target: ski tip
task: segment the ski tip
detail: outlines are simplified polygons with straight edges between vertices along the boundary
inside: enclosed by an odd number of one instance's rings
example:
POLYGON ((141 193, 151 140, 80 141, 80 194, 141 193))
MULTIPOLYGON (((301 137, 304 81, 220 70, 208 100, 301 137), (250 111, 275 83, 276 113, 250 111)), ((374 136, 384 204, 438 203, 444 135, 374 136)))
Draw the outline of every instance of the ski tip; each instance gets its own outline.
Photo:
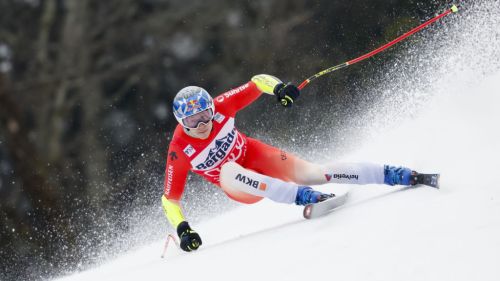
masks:
POLYGON ((457 13, 458 11, 458 7, 455 5, 453 5, 450 9, 453 13, 457 13))
POLYGON ((338 196, 334 196, 322 201, 315 203, 305 205, 303 212, 303 217, 306 219, 312 219, 323 216, 329 213, 335 209, 346 203, 348 192, 345 193, 338 196))
POLYGON ((306 205, 303 210, 303 215, 305 219, 310 219, 311 217, 312 208, 312 204, 308 204, 310 205, 306 205))
POLYGON ((439 189, 440 187, 440 174, 430 174, 428 180, 424 184, 434 188, 439 189))

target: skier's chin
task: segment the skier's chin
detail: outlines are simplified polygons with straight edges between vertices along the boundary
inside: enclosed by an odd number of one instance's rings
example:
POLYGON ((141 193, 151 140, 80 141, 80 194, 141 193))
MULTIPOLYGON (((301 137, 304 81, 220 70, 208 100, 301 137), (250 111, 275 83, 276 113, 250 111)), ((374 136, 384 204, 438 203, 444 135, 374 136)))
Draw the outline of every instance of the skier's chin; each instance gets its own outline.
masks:
POLYGON ((206 130, 206 131, 198 133, 198 136, 203 139, 206 139, 209 135, 210 131, 209 133, 209 130, 206 130))
POLYGON ((193 135, 198 138, 203 139, 207 139, 210 134, 212 128, 212 124, 211 123, 206 126, 204 126, 201 128, 196 129, 192 131, 192 135, 193 135))

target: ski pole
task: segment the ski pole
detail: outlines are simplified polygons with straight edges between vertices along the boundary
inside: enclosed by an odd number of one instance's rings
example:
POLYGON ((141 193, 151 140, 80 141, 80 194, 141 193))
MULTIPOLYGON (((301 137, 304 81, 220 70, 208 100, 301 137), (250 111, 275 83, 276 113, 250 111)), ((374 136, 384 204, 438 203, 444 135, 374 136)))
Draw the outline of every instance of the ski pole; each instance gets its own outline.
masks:
POLYGON ((451 8, 431 19, 414 28, 395 39, 384 45, 372 51, 354 59, 321 71, 308 78, 301 83, 298 87, 301 90, 312 81, 319 77, 354 64, 364 60, 373 56, 387 49, 403 40, 426 27, 431 24, 444 17, 452 13, 458 12, 458 8, 454 4, 451 8))
POLYGON ((177 241, 173 235, 169 233, 167 236, 167 239, 165 245, 164 244, 164 249, 162 253, 161 258, 164 258, 166 254, 170 239, 171 241, 172 239, 178 248, 179 246, 179 245, 177 241))

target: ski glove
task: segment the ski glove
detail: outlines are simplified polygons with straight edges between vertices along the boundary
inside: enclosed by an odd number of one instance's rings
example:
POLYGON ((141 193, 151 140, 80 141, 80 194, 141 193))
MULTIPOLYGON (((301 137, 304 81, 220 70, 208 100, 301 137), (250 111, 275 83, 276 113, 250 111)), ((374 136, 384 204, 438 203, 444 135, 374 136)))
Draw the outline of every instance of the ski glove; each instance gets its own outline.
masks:
POLYGON ((282 106, 287 107, 291 107, 294 101, 298 98, 300 94, 300 91, 295 85, 291 84, 287 84, 281 83, 277 85, 276 85, 273 91, 273 93, 277 96, 278 102, 280 102, 282 106))
POLYGON ((201 244, 202 246, 202 241, 198 233, 191 229, 187 221, 183 221, 178 225, 177 229, 177 233, 180 239, 180 245, 181 249, 187 252, 193 251, 198 249, 201 244))

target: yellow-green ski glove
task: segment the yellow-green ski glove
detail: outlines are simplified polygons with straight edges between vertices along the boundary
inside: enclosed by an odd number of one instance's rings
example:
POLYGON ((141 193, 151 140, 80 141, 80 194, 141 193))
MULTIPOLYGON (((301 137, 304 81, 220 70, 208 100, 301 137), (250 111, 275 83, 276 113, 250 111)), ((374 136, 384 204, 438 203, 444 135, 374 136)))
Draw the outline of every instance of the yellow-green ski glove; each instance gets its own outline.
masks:
POLYGON ((274 88, 273 92, 277 97, 278 101, 282 106, 286 107, 290 107, 292 106, 294 101, 300 96, 300 91, 295 85, 291 84, 286 84, 280 83, 274 88))

